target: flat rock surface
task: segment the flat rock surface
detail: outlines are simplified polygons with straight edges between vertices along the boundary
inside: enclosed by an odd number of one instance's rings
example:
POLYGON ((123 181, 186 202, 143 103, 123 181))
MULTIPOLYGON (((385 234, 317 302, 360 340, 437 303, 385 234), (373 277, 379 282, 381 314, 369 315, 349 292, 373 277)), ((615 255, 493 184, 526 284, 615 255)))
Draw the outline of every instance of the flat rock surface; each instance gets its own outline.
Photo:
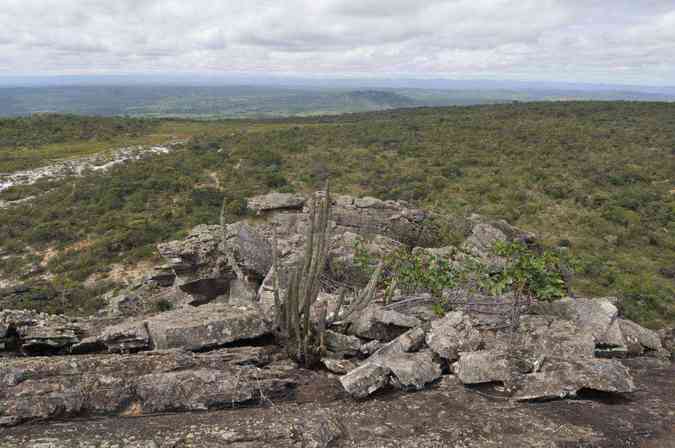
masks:
POLYGON ((554 401, 538 403, 514 403, 502 399, 491 389, 466 389, 451 377, 445 377, 431 389, 415 393, 394 392, 378 394, 368 401, 354 401, 335 394, 335 383, 328 380, 312 382, 311 389, 299 389, 300 400, 293 402, 277 402, 267 407, 227 409, 217 411, 154 415, 140 418, 107 418, 59 422, 2 429, 0 448, 29 447, 178 447, 291 447, 312 446, 308 440, 328 440, 332 435, 331 447, 366 447, 373 448, 396 447, 527 447, 588 448, 671 447, 675 441, 675 380, 675 366, 651 365, 650 359, 630 360, 640 390, 628 398, 588 395, 576 400, 554 401))

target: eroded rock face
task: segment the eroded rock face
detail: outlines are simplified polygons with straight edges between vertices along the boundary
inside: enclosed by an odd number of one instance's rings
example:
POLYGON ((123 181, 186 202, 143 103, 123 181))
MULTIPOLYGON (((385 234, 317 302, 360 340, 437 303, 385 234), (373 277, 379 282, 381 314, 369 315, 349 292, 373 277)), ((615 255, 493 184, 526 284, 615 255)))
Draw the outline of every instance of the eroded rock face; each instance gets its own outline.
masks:
POLYGON ((78 323, 66 317, 24 310, 2 310, 0 314, 0 350, 14 348, 26 354, 51 354, 66 351, 71 346, 79 342, 79 334, 82 330, 78 323))
POLYGON ((216 225, 201 225, 194 228, 184 240, 168 242, 158 245, 158 249, 176 275, 176 284, 186 292, 196 297, 198 301, 204 302, 212 299, 226 292, 229 282, 235 275, 223 249, 224 235, 223 227, 216 225))
POLYGON ((138 415, 176 410, 201 410, 253 401, 261 398, 261 394, 279 399, 286 396, 296 383, 288 377, 288 370, 271 363, 270 352, 264 348, 247 347, 215 351, 207 354, 197 354, 180 351, 151 352, 132 355, 107 355, 40 358, 15 358, 2 363, 0 370, 0 427, 23 422, 86 414, 95 415, 111 414, 138 415))

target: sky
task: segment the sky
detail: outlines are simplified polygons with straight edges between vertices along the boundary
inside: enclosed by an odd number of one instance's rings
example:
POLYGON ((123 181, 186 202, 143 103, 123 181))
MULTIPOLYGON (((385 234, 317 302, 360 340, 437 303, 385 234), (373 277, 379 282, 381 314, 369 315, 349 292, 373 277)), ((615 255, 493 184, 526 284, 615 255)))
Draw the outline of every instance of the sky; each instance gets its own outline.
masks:
POLYGON ((675 85, 675 0, 208 0, 0 0, 0 76, 48 75, 159 74, 253 74, 321 77, 491 79, 657 85, 675 85))

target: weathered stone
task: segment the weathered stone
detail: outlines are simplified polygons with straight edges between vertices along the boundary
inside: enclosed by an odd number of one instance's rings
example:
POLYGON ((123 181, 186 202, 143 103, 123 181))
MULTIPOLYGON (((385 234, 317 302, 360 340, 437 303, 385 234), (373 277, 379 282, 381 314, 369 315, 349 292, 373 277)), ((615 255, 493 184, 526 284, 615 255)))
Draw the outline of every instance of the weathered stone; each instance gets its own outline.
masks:
POLYGON ((661 340, 661 343, 666 353, 669 353, 672 359, 675 359, 675 328, 666 328, 659 331, 658 334, 661 340))
POLYGON ((272 266, 272 249, 271 245, 260 230, 255 227, 244 222, 238 222, 227 225, 225 230, 226 234, 226 244, 234 257, 235 261, 239 266, 245 275, 263 278, 269 271, 272 266))
POLYGON ((441 377, 442 371, 439 363, 435 361, 432 353, 427 351, 426 352, 406 353, 395 353, 382 357, 378 357, 373 361, 367 361, 389 369, 392 373, 391 380, 392 384, 397 387, 406 390, 410 389, 419 390, 441 377))
POLYGON ((81 330, 79 325, 66 317, 24 310, 2 310, 0 314, 0 343, 3 349, 7 348, 9 344, 16 344, 18 349, 27 354, 47 354, 65 351, 71 346, 79 342, 78 334, 81 330))
MULTIPOLYGON (((249 369, 252 371, 242 378, 231 374, 233 372, 204 368, 185 371, 156 373, 142 376, 135 382, 136 395, 140 403, 140 409, 142 414, 170 411, 191 411, 230 406, 234 403, 242 403, 260 399, 263 392, 273 396, 278 396, 288 385, 288 380, 266 379, 256 380, 256 369, 249 369)), ((238 370, 243 373, 244 368, 238 370)))
POLYGON ((369 339, 377 339, 383 341, 391 341, 402 334, 409 329, 420 325, 421 321, 415 317, 404 314, 375 305, 371 305, 354 317, 350 326, 350 332, 357 336, 369 339))
POLYGON ((487 223, 478 223, 474 225, 471 234, 463 244, 461 249, 479 258, 494 261, 499 260, 494 254, 494 249, 497 242, 504 242, 508 241, 507 235, 501 230, 494 226, 487 223))
POLYGON ((168 287, 173 285, 176 277, 175 273, 173 271, 169 265, 165 265, 163 266, 159 266, 155 268, 147 274, 146 274, 144 278, 144 282, 148 283, 152 283, 162 287, 168 287))
POLYGON ((252 283, 245 280, 234 279, 230 282, 229 289, 229 296, 228 303, 232 305, 240 305, 251 304, 256 301, 256 295, 255 284, 252 283))
POLYGON ((622 343, 616 339, 616 333, 608 333, 612 324, 618 315, 618 310, 614 304, 612 298, 596 298, 592 299, 584 298, 568 298, 570 297, 553 302, 552 306, 560 308, 560 315, 564 316, 567 315, 575 322, 581 331, 590 332, 595 340, 596 345, 616 345, 622 343))
POLYGON ((455 373, 462 383, 467 384, 476 384, 501 381, 506 381, 510 379, 510 366, 507 358, 502 352, 482 350, 483 351, 468 352, 461 355, 455 367, 455 373))
POLYGON ((600 359, 581 359, 579 360, 551 360, 544 363, 541 371, 518 378, 516 390, 513 397, 519 400, 525 400, 555 398, 563 398, 576 395, 579 390, 588 389, 605 392, 620 393, 629 393, 637 390, 627 367, 614 360, 600 359))
POLYGON ((252 197, 247 200, 247 208, 258 213, 266 211, 287 209, 302 209, 306 201, 305 197, 298 194, 273 192, 268 194, 252 197))
MULTIPOLYGON (((556 319, 550 316, 536 316, 526 315, 521 317, 518 332, 512 338, 515 349, 522 351, 529 351, 539 355, 558 357, 570 357, 589 358, 594 356, 595 343, 592 333, 581 329, 573 322, 556 319)), ((497 343, 486 343, 489 348, 509 349, 505 342, 511 340, 510 335, 501 332, 497 337, 497 343)))
POLYGON ((420 327, 416 327, 416 328, 409 330, 394 340, 384 345, 372 354, 368 361, 386 358, 391 355, 395 354, 415 352, 421 348, 425 341, 425 331, 420 327))
POLYGON ((360 351, 362 343, 358 337, 346 335, 329 330, 326 330, 324 334, 326 349, 332 352, 353 356, 357 355, 360 351))
POLYGON ((389 377, 391 370, 385 367, 371 363, 366 363, 341 377, 340 381, 344 389, 354 398, 364 398, 382 388, 389 383, 389 377))
POLYGON ((263 396, 278 399, 286 398, 295 383, 288 377, 289 371, 270 362, 266 349, 249 347, 227 349, 201 354, 178 351, 150 352, 131 355, 60 356, 47 358, 14 358, 0 364, 0 426, 17 424, 26 421, 66 417, 83 414, 100 415, 112 414, 137 415, 175 410, 202 410, 258 400, 263 396))
POLYGON ((431 328, 426 337, 426 342, 429 347, 442 358, 452 362, 456 360, 461 352, 478 350, 482 340, 480 333, 474 326, 469 316, 460 311, 447 313, 442 319, 436 320, 431 322, 431 328))
POLYGON ((197 302, 205 302, 225 293, 230 280, 235 277, 234 273, 223 248, 224 236, 223 227, 216 225, 199 225, 193 229, 184 240, 168 242, 158 245, 158 250, 176 274, 176 283, 181 289, 196 297, 197 302))
POLYGON ((152 348, 150 338, 146 326, 142 320, 132 320, 105 328, 98 336, 83 340, 81 345, 76 346, 74 349, 76 352, 80 350, 87 350, 83 346, 87 344, 102 343, 110 353, 120 353, 133 352, 152 348))
POLYGON ((254 306, 237 306, 220 303, 211 303, 204 306, 189 308, 162 313, 147 319, 146 324, 150 336, 155 349, 164 349, 181 348, 191 350, 199 350, 219 346, 236 341, 255 338, 268 334, 271 330, 260 309, 254 306))
POLYGON ((618 319, 618 323, 626 345, 631 355, 639 355, 643 353, 645 349, 653 351, 664 351, 660 336, 655 332, 642 327, 636 323, 623 319, 618 319))

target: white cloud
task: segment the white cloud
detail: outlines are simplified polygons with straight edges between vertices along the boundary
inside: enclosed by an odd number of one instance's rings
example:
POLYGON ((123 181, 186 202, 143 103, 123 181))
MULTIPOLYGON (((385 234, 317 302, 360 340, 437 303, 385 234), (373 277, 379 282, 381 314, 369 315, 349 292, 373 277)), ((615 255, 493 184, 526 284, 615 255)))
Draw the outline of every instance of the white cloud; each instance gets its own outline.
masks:
POLYGON ((346 75, 364 75, 480 77, 675 84, 675 6, 671 0, 467 0, 191 0, 0 0, 0 44, 3 60, 0 74, 160 72, 244 72, 346 75))

